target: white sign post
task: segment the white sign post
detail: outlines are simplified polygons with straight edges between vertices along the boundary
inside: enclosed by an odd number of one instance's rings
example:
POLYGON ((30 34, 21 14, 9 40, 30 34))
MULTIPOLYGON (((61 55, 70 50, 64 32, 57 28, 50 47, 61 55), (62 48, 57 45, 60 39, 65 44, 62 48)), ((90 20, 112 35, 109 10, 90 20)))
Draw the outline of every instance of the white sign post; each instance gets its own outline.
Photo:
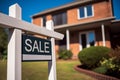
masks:
MULTIPOLYGON (((21 61, 22 57, 21 59, 22 49, 21 50, 22 41, 22 30, 28 32, 32 34, 36 34, 45 36, 49 38, 50 38, 51 42, 51 43, 52 51, 51 49, 52 56, 52 60, 48 62, 49 66, 49 74, 48 79, 51 80, 56 80, 56 64, 55 51, 54 47, 55 43, 55 38, 58 39, 63 39, 64 35, 61 34, 54 31, 53 28, 53 22, 51 21, 50 20, 47 24, 47 29, 42 27, 40 27, 31 23, 26 22, 21 20, 21 9, 19 5, 17 4, 13 5, 9 8, 9 14, 10 16, 0 13, 0 27, 9 28, 9 33, 10 31, 9 36, 8 48, 8 52, 7 69, 7 80, 21 80, 21 65, 22 59, 21 61)), ((48 43, 46 43, 46 46, 45 51, 48 51, 49 45, 48 47, 48 43)), ((47 61, 49 57, 46 57, 42 59, 47 59, 47 61)), ((37 58, 39 58, 38 56, 37 58)))
MULTIPOLYGON (((48 80, 57 80, 56 75, 56 62, 55 49, 55 39, 54 38, 50 38, 52 46, 52 60, 50 61, 48 61, 48 65, 49 75, 48 73, 49 77, 48 75, 48 80)), ((47 20, 46 27, 49 31, 50 30, 54 31, 53 22, 52 20, 48 21, 47 20)))
MULTIPOLYGON (((7 64, 8 68, 7 66, 7 80, 21 80, 21 37, 22 31, 18 29, 11 29, 10 27, 9 31, 9 35, 8 50, 8 58, 7 62, 8 60, 7 64)), ((21 9, 18 4, 17 4, 10 6, 9 11, 9 16, 19 19, 21 19, 21 9)))

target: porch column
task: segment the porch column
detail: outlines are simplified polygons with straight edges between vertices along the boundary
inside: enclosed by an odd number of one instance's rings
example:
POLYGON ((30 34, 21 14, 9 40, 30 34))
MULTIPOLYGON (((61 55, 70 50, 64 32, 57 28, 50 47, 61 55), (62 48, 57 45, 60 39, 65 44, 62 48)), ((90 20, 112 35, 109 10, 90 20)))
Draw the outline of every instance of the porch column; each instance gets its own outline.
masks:
POLYGON ((70 33, 68 29, 66 31, 66 39, 67 47, 66 45, 68 51, 69 49, 70 51, 70 33))
POLYGON ((105 39, 105 31, 104 24, 102 24, 101 27, 102 32, 102 36, 103 46, 106 46, 105 39))

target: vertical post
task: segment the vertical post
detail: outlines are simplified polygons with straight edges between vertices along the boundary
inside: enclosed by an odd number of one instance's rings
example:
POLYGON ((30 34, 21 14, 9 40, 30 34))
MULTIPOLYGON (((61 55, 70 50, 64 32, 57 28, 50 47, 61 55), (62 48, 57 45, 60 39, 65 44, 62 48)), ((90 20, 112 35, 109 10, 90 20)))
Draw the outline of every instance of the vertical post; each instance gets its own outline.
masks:
MULTIPOLYGON (((9 36, 8 49, 8 53, 7 68, 7 80, 21 80, 21 37, 22 31, 17 29, 9 29, 9 36)), ((21 19, 21 9, 18 4, 15 4, 9 7, 9 16, 19 19, 21 19)))
MULTIPOLYGON (((55 39, 53 38, 49 39, 51 40, 52 50, 52 60, 50 61, 48 61, 48 67, 49 73, 48 80, 56 80, 56 62, 55 49, 55 39)), ((54 31, 53 22, 52 20, 48 21, 47 20, 46 27, 48 29, 54 31)))
POLYGON ((103 46, 106 46, 105 39, 105 31, 104 24, 101 25, 102 32, 102 36, 103 46))
POLYGON ((70 33, 68 29, 66 31, 66 40, 67 46, 67 50, 70 50, 70 33))

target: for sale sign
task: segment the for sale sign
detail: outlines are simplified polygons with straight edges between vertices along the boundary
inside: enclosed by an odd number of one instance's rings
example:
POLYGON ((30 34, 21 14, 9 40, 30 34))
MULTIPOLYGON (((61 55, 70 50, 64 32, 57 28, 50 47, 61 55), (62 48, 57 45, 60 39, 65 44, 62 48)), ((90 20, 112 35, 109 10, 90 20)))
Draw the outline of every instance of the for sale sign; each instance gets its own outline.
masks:
POLYGON ((36 37, 29 35, 27 35, 23 34, 22 37, 22 47, 23 61, 26 60, 51 60, 51 41, 49 41, 49 40, 36 37))

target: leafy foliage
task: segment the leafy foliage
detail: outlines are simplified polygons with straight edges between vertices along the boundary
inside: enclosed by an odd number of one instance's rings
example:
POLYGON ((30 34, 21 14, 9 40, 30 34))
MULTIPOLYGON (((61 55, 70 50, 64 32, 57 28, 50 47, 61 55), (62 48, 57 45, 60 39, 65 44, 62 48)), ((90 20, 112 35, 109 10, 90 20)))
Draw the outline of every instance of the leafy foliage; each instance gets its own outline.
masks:
POLYGON ((65 59, 63 60, 71 59, 73 54, 70 50, 61 50, 59 53, 59 59, 65 59))
MULTIPOLYGON (((112 58, 106 59, 105 58, 100 62, 101 63, 101 67, 105 67, 107 71, 106 74, 111 75, 111 76, 117 77, 117 78, 120 78, 120 63, 118 64, 118 63, 116 63, 117 58, 116 57, 111 57, 112 58), (119 74, 119 75, 118 75, 119 74)), ((120 61, 119 61, 120 62, 120 61)))
POLYGON ((2 56, 7 55, 7 37, 8 37, 5 31, 5 29, 0 27, 0 58, 2 58, 2 56))
POLYGON ((106 59, 104 57, 103 61, 100 61, 101 65, 102 66, 106 67, 106 68, 114 70, 116 66, 117 67, 118 66, 114 64, 114 59, 116 58, 112 58, 106 59))
POLYGON ((120 48, 119 45, 116 49, 112 49, 110 53, 109 54, 110 58, 109 59, 103 58, 103 60, 101 60, 101 66, 103 66, 107 68, 107 73, 105 74, 110 75, 116 77, 120 79, 120 48))
POLYGON ((98 47, 94 47, 86 48, 79 52, 78 57, 80 61, 83 65, 85 65, 89 68, 94 68, 100 65, 100 61, 103 57, 107 58, 108 56, 109 51, 110 53, 110 49, 106 47, 96 46, 98 47))
POLYGON ((110 54, 109 55, 111 58, 115 58, 114 63, 115 61, 115 63, 120 65, 120 47, 119 46, 116 48, 111 50, 110 54))
POLYGON ((109 54, 109 58, 103 58, 100 62, 100 66, 97 68, 102 67, 106 68, 105 69, 105 73, 103 69, 101 70, 99 69, 95 70, 97 69, 93 70, 94 71, 100 73, 102 72, 100 71, 103 71, 103 74, 107 74, 107 75, 115 77, 120 79, 120 47, 119 47, 115 49, 112 49, 109 54))
POLYGON ((105 74, 107 72, 107 68, 102 66, 98 67, 94 69, 93 70, 93 71, 101 74, 105 74))

